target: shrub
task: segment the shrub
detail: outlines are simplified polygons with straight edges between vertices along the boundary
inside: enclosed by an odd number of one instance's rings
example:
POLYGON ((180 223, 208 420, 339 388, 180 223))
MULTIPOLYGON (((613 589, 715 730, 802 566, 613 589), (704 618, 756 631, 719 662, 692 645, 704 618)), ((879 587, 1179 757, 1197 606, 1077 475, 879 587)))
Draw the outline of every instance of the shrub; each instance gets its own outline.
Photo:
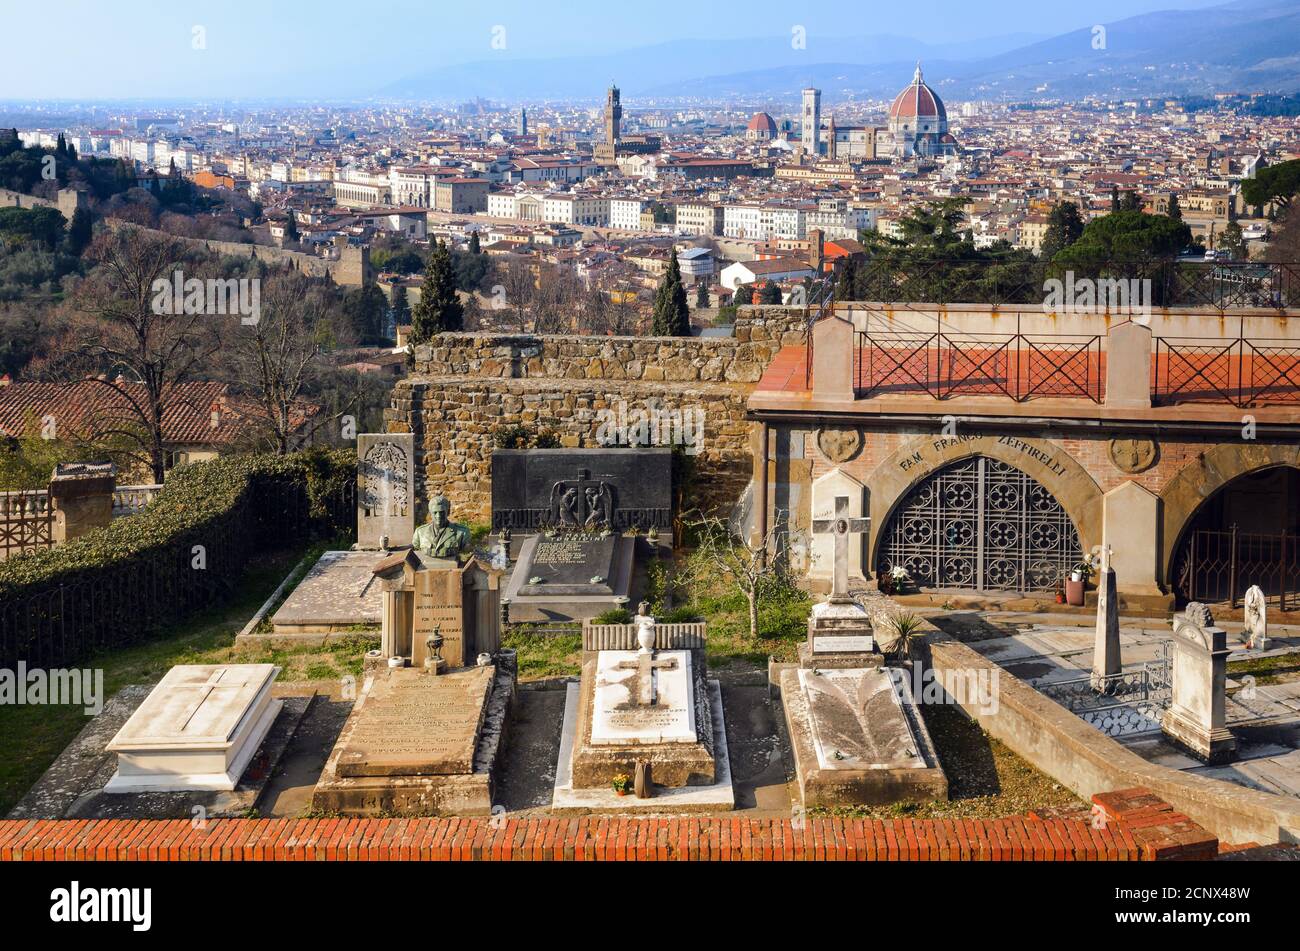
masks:
POLYGON ((235 588, 250 553, 307 538, 331 537, 354 526, 355 461, 351 450, 311 450, 292 455, 230 457, 177 469, 144 512, 128 516, 59 547, 11 559, 0 565, 0 665, 65 666, 95 651, 142 641, 235 588))

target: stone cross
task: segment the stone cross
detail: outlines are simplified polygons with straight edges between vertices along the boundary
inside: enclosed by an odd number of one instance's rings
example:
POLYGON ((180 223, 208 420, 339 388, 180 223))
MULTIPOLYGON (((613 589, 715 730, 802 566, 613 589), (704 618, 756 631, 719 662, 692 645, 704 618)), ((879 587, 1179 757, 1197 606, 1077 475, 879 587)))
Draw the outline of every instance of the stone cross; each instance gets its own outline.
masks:
POLYGON ((659 669, 670 670, 678 668, 676 657, 655 661, 653 652, 639 652, 634 661, 625 661, 618 664, 616 669, 625 670, 634 669, 638 671, 638 685, 636 706, 654 706, 657 702, 657 693, 654 672, 659 669))
POLYGON ((203 684, 184 685, 197 691, 197 697, 176 722, 176 732, 183 732, 187 727, 190 721, 208 699, 214 690, 220 689, 237 690, 245 685, 246 681, 241 679, 237 682, 222 683, 223 677, 229 672, 225 669, 221 669, 212 672, 203 684))
POLYGON ((850 499, 846 496, 836 496, 834 506, 835 516, 830 519, 814 519, 812 531, 816 534, 830 534, 834 536, 834 561, 831 600, 842 600, 848 598, 848 548, 850 535, 860 535, 869 531, 870 519, 866 517, 848 517, 850 499))

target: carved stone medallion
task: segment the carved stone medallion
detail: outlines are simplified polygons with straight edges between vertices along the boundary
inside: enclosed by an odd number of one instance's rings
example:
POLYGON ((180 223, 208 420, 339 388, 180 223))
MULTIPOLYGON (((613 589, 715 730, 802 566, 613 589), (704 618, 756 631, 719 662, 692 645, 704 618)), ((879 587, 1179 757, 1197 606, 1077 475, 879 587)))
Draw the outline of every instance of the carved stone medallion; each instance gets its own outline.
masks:
POLYGON ((845 427, 821 427, 817 433, 817 445, 822 455, 829 461, 837 464, 846 462, 855 457, 862 447, 862 434, 857 428, 845 427))
POLYGON ((1129 474, 1140 473, 1150 468, 1155 464, 1157 456, 1157 446, 1154 440, 1143 438, 1117 438, 1111 440, 1109 446, 1110 458, 1117 468, 1129 474))

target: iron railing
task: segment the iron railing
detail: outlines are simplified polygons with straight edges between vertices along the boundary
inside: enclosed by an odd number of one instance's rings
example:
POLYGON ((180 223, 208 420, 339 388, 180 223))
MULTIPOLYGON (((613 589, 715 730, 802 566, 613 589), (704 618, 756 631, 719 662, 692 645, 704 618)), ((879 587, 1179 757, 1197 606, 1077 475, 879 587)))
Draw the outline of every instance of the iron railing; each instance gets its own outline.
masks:
POLYGON ((1091 676, 1077 678, 1036 685, 1039 691, 1102 732, 1113 737, 1141 734, 1158 731, 1163 713, 1172 700, 1172 664, 1170 652, 1170 641, 1161 642, 1159 658, 1113 676, 1095 679, 1091 676))
POLYGON ((1048 297, 1047 281, 1086 278, 1127 293, 1130 287, 1152 308, 1206 307, 1223 311, 1244 308, 1286 309, 1300 306, 1300 263, 1216 262, 1155 257, 1113 258, 1065 265, 1048 261, 966 261, 950 259, 901 263, 888 254, 856 264, 851 300, 893 302, 905 307, 911 304, 982 304, 994 306, 1042 303, 1048 297), (1121 289, 1112 282, 1126 282, 1121 289))
POLYGON ((814 338, 813 329, 816 323, 833 311, 835 301, 834 274, 812 281, 808 288, 805 303, 806 324, 805 329, 805 375, 804 384, 806 390, 812 387, 812 377, 814 350, 814 338))
POLYGON ((858 332, 854 368, 855 395, 860 398, 893 394, 924 394, 939 400, 968 396, 991 395, 1003 396, 1022 402, 1037 398, 1082 398, 1100 404, 1104 399, 1104 364, 1101 335, 1022 333, 1018 317, 1016 332, 975 334, 959 332, 936 315, 933 328, 897 330, 871 327, 858 332))
POLYGON ((1293 340, 1246 339, 1239 329, 1236 338, 1155 337, 1152 367, 1152 401, 1158 404, 1199 402, 1226 403, 1243 408, 1266 404, 1300 403, 1300 344, 1293 340))
POLYGON ((1175 571, 1176 588, 1182 600, 1209 603, 1225 602, 1236 609, 1251 585, 1259 585, 1268 601, 1283 610, 1300 608, 1300 536, 1286 531, 1275 534, 1241 532, 1235 526, 1225 530, 1193 529, 1182 549, 1175 571))

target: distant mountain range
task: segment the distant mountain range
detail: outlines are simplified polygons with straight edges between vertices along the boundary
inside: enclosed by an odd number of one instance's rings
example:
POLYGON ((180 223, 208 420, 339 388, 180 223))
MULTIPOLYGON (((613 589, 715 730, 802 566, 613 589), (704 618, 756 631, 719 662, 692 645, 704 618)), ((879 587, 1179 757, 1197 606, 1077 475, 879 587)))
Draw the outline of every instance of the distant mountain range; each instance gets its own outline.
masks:
POLYGON ((1154 12, 1102 25, 1105 33, 1090 27, 1047 38, 1019 33, 954 44, 928 44, 911 38, 883 35, 849 38, 807 37, 806 49, 793 49, 790 37, 681 40, 601 55, 544 59, 504 58, 431 69, 376 89, 375 97, 453 101, 479 96, 506 102, 599 99, 609 81, 617 81, 627 101, 792 101, 804 85, 818 85, 827 101, 890 97, 909 81, 916 61, 922 59, 926 78, 942 96, 958 99, 1071 99, 1091 95, 1127 97, 1197 95, 1226 91, 1300 92, 1300 0, 1239 0, 1206 9, 1154 12), (734 69, 758 62, 762 68, 734 69))

